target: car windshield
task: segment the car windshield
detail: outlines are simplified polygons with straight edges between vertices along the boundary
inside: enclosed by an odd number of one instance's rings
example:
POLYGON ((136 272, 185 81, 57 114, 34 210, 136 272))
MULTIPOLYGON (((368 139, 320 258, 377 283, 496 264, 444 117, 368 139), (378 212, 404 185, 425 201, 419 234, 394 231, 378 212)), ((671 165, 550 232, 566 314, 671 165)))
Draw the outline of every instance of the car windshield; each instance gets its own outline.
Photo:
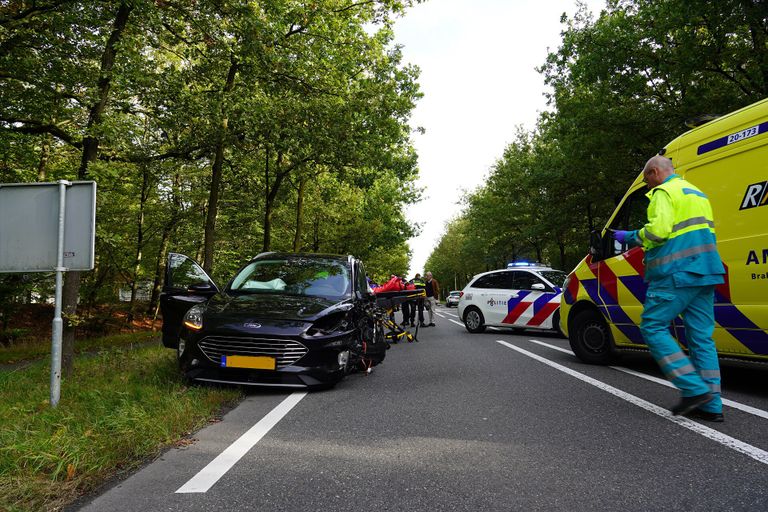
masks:
POLYGON ((540 274, 551 283, 556 286, 562 288, 562 287, 567 276, 566 272, 555 270, 549 270, 545 271, 541 271, 540 274))
POLYGON ((290 258, 282 259, 258 260, 250 263, 235 276, 229 288, 230 292, 287 295, 314 296, 337 299, 349 296, 351 292, 350 269, 341 262, 327 259, 290 258))
POLYGON ((460 294, 460 292, 458 291, 452 291, 451 293, 450 291, 450 296, 459 296, 460 294))

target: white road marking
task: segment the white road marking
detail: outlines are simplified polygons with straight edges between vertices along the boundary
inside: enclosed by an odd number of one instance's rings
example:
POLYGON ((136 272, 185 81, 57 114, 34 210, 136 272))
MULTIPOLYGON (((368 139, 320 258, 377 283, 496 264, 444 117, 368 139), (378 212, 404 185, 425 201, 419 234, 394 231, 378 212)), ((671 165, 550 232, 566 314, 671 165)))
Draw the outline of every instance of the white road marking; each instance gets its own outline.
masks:
POLYGON ((460 326, 464 327, 464 324, 455 320, 446 317, 441 314, 436 312, 435 314, 436 314, 442 318, 454 323, 460 326))
MULTIPOLYGON (((768 420, 768 411, 763 410, 725 398, 721 398, 724 405, 768 420)), ((628 368, 616 366, 610 366, 612 369, 632 375, 664 386, 676 389, 675 385, 664 379, 642 373, 628 368)), ((576 355, 571 351, 557 346, 542 342, 538 340, 530 339, 529 341, 548 348, 572 355, 576 355)))
POLYGON ((442 312, 445 314, 451 316, 455 318, 458 318, 458 315, 452 313, 446 312, 442 312))
POLYGON ((225 474, 257 443, 295 406, 306 396, 307 392, 295 392, 290 395, 233 443, 179 489, 175 493, 205 493, 225 474))
MULTIPOLYGON (((721 398, 724 405, 746 412, 765 419, 768 419, 768 412, 751 406, 730 400, 725 398, 721 398)), ((663 379, 632 370, 627 368, 615 366, 610 367, 614 369, 643 379, 663 385, 668 387, 675 388, 673 384, 663 379)))
POLYGON ((761 463, 768 464, 768 452, 749 444, 681 416, 673 416, 668 410, 593 378, 547 359, 538 355, 501 340, 495 340, 500 344, 538 361, 633 404, 716 442, 726 447, 748 456, 761 463))
POLYGON ((538 340, 533 339, 529 339, 530 342, 549 348, 555 350, 572 355, 575 355, 571 350, 565 349, 557 346, 542 342, 538 340))

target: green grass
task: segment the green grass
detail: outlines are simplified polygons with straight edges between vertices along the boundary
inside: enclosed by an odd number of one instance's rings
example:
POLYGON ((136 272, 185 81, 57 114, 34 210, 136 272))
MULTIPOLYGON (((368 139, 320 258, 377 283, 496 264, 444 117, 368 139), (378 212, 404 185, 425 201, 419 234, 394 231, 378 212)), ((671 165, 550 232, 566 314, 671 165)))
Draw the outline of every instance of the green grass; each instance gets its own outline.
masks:
POLYGON ((49 407, 49 366, 47 361, 39 361, 25 368, 0 371, 0 508, 7 510, 54 510, 93 490, 118 472, 132 469, 214 418, 224 407, 237 403, 242 397, 241 392, 235 388, 188 387, 182 382, 173 351, 157 346, 146 346, 132 350, 115 349, 76 359, 74 375, 62 381, 60 403, 56 409, 49 407))
MULTIPOLYGON (((147 343, 158 337, 158 333, 144 332, 119 334, 98 338, 78 339, 75 344, 75 353, 79 354, 118 346, 129 348, 137 344, 147 343)), ((0 348, 0 364, 11 364, 23 361, 50 357, 52 343, 48 340, 44 342, 32 341, 15 343, 9 347, 0 348)))

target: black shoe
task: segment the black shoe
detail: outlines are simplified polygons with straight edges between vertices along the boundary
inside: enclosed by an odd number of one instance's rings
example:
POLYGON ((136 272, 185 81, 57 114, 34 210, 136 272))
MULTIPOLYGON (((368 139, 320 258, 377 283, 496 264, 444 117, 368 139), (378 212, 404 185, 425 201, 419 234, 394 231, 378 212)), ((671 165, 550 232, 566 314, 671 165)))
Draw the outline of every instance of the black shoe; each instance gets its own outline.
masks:
POLYGON ((435 326, 435 323, 432 322, 427 325, 429 326, 435 326))
POLYGON ((422 323, 419 324, 419 326, 423 328, 428 326, 426 325, 428 324, 426 324, 422 322, 422 323))
POLYGON ((704 394, 688 397, 682 397, 679 403, 670 409, 673 415, 682 415, 695 409, 699 406, 708 402, 713 399, 711 393, 704 393, 704 394))
POLYGON ((724 422, 724 416, 722 412, 716 413, 705 411, 698 408, 695 408, 687 414, 687 416, 696 419, 712 422, 718 422, 716 423, 724 422))

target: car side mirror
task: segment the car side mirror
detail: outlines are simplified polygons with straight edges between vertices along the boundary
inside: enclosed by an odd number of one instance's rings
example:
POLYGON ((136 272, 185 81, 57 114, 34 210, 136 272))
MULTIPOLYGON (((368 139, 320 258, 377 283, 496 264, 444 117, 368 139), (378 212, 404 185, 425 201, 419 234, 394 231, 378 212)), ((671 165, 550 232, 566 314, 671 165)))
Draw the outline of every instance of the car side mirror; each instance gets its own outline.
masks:
POLYGON ((190 285, 186 290, 191 293, 208 293, 217 291, 215 287, 210 283, 198 283, 190 285))
POLYGON ((544 291, 546 288, 544 284, 540 283, 534 283, 531 285, 531 289, 533 290, 544 291))

